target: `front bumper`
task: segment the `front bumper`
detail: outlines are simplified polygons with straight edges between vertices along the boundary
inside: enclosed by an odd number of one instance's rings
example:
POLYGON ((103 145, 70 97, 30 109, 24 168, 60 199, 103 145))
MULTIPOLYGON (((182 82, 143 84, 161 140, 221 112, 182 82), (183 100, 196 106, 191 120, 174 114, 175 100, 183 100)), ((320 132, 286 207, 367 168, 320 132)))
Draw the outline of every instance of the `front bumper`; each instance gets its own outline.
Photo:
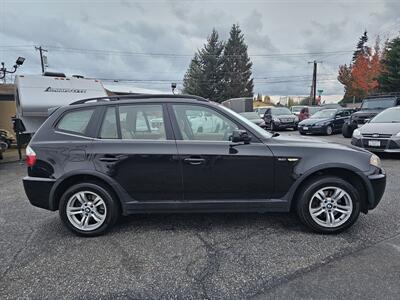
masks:
POLYGON ((300 133, 305 133, 318 134, 322 134, 326 132, 326 127, 328 127, 324 125, 322 126, 299 126, 298 129, 300 133), (308 129, 303 129, 306 128, 308 129))
POLYGON ((49 198, 50 192, 55 182, 55 179, 42 178, 36 177, 30 177, 28 176, 23 178, 23 185, 27 196, 30 202, 34 206, 39 207, 45 209, 50 210, 50 203, 49 198))
POLYGON ((278 129, 295 128, 297 127, 298 123, 296 122, 283 123, 281 122, 277 123, 279 122, 273 122, 275 127, 278 129))
POLYGON ((385 169, 380 169, 375 173, 367 176, 368 180, 366 181, 368 196, 368 210, 370 210, 374 209, 378 205, 381 200, 385 190, 386 184, 386 174, 384 170, 385 169))
POLYGON ((397 138, 389 138, 383 139, 385 138, 364 138, 366 137, 358 138, 354 138, 353 136, 351 143, 353 145, 367 150, 373 152, 399 153, 400 153, 400 138, 396 137, 397 138), (379 146, 377 143, 376 146, 371 146, 370 141, 378 142, 379 140, 379 146))

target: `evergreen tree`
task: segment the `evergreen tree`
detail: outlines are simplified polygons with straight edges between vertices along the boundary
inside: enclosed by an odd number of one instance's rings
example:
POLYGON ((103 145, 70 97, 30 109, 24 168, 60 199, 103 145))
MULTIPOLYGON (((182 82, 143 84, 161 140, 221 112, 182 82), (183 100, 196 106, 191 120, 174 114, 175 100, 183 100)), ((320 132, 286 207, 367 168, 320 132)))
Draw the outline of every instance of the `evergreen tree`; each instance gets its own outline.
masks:
POLYGON ((184 89, 184 93, 196 95, 215 101, 222 101, 222 54, 224 46, 220 40, 217 32, 214 28, 211 34, 208 38, 207 42, 202 49, 197 52, 192 60, 188 70, 185 75, 183 85, 184 89))
POLYGON ((230 37, 225 46, 223 57, 223 73, 224 77, 223 82, 224 85, 223 96, 225 100, 227 99, 241 97, 253 97, 253 79, 251 78, 252 72, 251 70, 252 64, 247 52, 247 45, 245 44, 244 37, 238 25, 233 24, 230 33, 230 37))
POLYGON ((201 93, 200 83, 202 79, 202 69, 200 61, 199 55, 200 54, 196 53, 191 61, 191 62, 187 71, 185 74, 183 81, 183 93, 193 95, 200 95, 201 93))
POLYGON ((207 99, 220 102, 222 101, 222 80, 223 76, 222 63, 222 54, 224 47, 223 42, 219 41, 219 37, 217 32, 214 28, 212 32, 208 38, 207 42, 204 46, 200 51, 200 56, 202 67, 202 79, 200 83, 202 94, 201 96, 207 99))
POLYGON ((368 55, 370 51, 370 48, 365 44, 368 42, 368 38, 367 31, 364 31, 363 35, 360 38, 353 56, 352 62, 354 63, 359 56, 362 55, 368 55))
POLYGON ((378 81, 380 85, 380 90, 383 92, 400 92, 400 37, 397 37, 388 43, 384 50, 382 62, 383 66, 383 70, 382 74, 378 77, 378 81))

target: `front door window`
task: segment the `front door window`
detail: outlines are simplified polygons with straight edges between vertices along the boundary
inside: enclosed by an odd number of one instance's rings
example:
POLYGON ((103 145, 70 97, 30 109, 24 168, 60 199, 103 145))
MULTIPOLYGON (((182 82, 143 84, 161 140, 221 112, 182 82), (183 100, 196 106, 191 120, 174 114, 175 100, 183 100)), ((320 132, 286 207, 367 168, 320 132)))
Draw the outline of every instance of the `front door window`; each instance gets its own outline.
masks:
POLYGON ((178 124, 179 129, 183 140, 222 141, 229 141, 233 131, 239 127, 236 124, 221 114, 211 109, 202 106, 192 105, 174 105, 173 108, 178 124))

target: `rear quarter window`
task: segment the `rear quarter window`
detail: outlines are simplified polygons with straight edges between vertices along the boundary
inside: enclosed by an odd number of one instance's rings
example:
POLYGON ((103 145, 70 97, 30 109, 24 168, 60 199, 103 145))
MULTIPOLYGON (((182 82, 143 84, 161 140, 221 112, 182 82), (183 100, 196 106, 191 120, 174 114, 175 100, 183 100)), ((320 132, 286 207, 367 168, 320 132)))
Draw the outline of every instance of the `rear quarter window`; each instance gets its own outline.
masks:
POLYGON ((68 112, 65 114, 63 116, 56 126, 57 129, 70 132, 81 134, 85 134, 87 127, 92 116, 94 111, 94 109, 88 109, 84 110, 79 110, 68 112))

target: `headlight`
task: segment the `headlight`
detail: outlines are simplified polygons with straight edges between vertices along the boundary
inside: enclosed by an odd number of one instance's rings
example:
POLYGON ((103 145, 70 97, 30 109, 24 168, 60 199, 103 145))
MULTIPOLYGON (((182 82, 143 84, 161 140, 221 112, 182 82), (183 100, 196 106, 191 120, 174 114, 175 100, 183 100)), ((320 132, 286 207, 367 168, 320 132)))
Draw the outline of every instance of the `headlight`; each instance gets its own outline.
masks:
POLYGON ((273 117, 273 121, 278 122, 280 122, 279 118, 275 117, 273 117))
POLYGON ((374 166, 378 168, 381 168, 381 163, 380 159, 377 155, 373 154, 372 155, 370 158, 370 165, 374 166))
POLYGON ((400 137, 400 132, 399 132, 394 136, 399 137, 400 137))
POLYGON ((361 136, 361 132, 357 129, 356 128, 353 132, 353 137, 356 138, 360 138, 361 136))

